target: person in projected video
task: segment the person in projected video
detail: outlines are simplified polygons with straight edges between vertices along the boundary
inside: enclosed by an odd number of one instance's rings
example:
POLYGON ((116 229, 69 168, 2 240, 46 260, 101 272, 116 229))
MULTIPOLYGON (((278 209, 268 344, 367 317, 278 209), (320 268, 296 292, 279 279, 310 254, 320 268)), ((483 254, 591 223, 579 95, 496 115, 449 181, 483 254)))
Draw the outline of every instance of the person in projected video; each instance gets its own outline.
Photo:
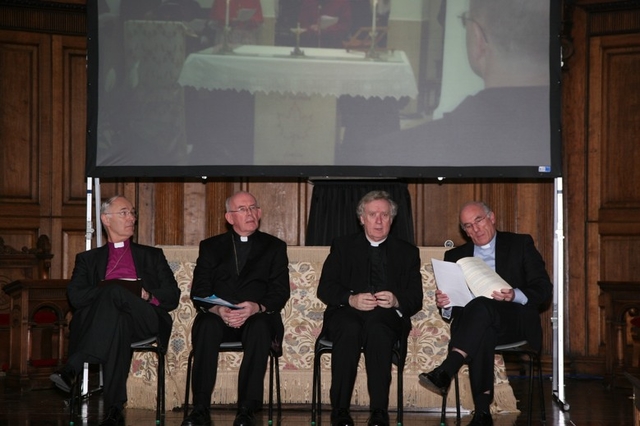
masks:
POLYGON ((228 18, 228 22, 231 29, 230 38, 230 43, 251 44, 258 44, 258 30, 264 20, 260 0, 214 0, 211 12, 211 18, 215 23, 218 30, 216 34, 216 43, 222 42, 222 34, 228 18), (229 8, 227 15, 227 4, 229 8))
POLYGON ((343 48, 343 41, 347 39, 351 28, 351 8, 348 0, 303 0, 300 7, 300 11, 298 19, 300 26, 306 30, 300 37, 300 45, 308 47, 339 48, 343 48))
POLYGON ((469 9, 459 17, 466 31, 467 56, 471 69, 484 80, 484 89, 466 98, 453 110, 441 118, 344 148, 340 158, 335 159, 338 164, 433 166, 476 166, 523 165, 542 166, 550 164, 549 151, 550 126, 549 118, 549 0, 470 0, 469 9))

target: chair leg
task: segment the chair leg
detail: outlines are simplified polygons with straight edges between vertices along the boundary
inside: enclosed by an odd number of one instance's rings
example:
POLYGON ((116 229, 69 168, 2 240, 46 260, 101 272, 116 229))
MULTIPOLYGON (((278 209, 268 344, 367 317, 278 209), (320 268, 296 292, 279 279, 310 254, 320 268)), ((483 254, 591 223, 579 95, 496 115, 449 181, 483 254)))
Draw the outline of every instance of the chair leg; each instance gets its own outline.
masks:
POLYGON ((190 392, 191 380, 192 366, 193 358, 194 354, 192 349, 189 354, 186 375, 187 375, 186 380, 185 394, 184 405, 184 412, 183 417, 185 420, 188 415, 189 400, 190 392))
POLYGON ((321 399, 320 390, 321 386, 320 367, 320 360, 321 354, 316 351, 314 358, 313 372, 312 383, 312 414, 311 425, 315 426, 320 423, 318 420, 319 408, 321 399))
POLYGON ((165 415, 165 357, 164 353, 160 349, 156 353, 158 357, 158 376, 157 397, 156 420, 156 425, 164 425, 165 415))
POLYGON ((268 413, 268 425, 271 426, 273 423, 273 396, 274 362, 274 357, 270 352, 269 357, 269 390, 268 392, 269 396, 268 413))
POLYGON ((75 425, 77 415, 80 410, 81 398, 81 373, 76 378, 74 385, 70 388, 69 411, 69 425, 71 426, 75 425))
POLYGON ((446 420, 445 422, 446 416, 446 408, 448 392, 447 392, 442 395, 442 404, 441 411, 440 424, 441 426, 445 426, 446 424, 446 420))
POLYGON ((455 394, 456 414, 456 424, 460 424, 461 418, 460 397, 459 382, 459 378, 457 372, 454 377, 455 394))
POLYGON ((403 376, 404 362, 399 362, 397 368, 397 401, 397 426, 402 426, 403 422, 403 407, 404 403, 403 396, 403 376))
POLYGON ((276 370, 275 368, 276 384, 276 389, 277 411, 277 424, 280 425, 282 420, 282 407, 281 396, 280 379, 280 375, 279 362, 278 358, 275 358, 276 370))
POLYGON ((544 397, 543 378, 541 365, 541 361, 540 357, 536 354, 536 365, 538 372, 538 378, 539 394, 541 414, 541 420, 544 424, 546 422, 546 418, 545 405, 544 397))

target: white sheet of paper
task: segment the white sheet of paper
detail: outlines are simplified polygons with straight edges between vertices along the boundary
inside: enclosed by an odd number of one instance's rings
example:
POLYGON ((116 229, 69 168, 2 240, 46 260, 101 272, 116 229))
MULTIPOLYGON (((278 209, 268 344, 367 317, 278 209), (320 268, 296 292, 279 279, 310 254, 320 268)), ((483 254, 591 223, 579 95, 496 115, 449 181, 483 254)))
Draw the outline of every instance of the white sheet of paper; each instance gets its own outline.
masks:
POLYGON ((320 18, 320 29, 322 30, 332 26, 338 23, 339 19, 338 17, 335 17, 327 15, 322 15, 320 18))
POLYGON ((450 304, 444 307, 457 306, 464 306, 474 298, 468 287, 462 270, 458 264, 451 262, 444 261, 436 259, 432 259, 432 264, 437 287, 450 298, 450 304))

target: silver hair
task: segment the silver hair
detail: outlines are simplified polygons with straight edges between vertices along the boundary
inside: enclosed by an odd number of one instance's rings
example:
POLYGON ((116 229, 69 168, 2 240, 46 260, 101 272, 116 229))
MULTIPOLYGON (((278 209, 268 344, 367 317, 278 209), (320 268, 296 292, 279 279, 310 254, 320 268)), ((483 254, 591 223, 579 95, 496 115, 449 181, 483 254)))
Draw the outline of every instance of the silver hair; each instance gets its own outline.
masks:
POLYGON ((228 197, 225 201, 225 211, 228 212, 231 210, 230 201, 236 196, 240 194, 246 194, 254 198, 257 206, 258 201, 254 195, 247 191, 237 191, 232 195, 228 197))
MULTIPOLYGON (((482 208, 486 215, 492 214, 493 213, 491 209, 485 202, 481 201, 471 201, 466 203, 461 207, 459 217, 463 210, 468 207, 474 205, 482 208)), ((464 224, 460 222, 460 227, 465 231, 464 224)))
POLYGON ((357 217, 362 217, 365 213, 364 209, 366 204, 376 200, 385 200, 390 203, 391 208, 390 215, 393 220, 397 214, 398 207, 396 203, 390 198, 390 194, 388 192, 381 190, 374 190, 366 194, 359 202, 356 211, 357 217))
POLYGON ((121 198, 126 198, 122 195, 118 194, 111 197, 105 201, 101 204, 100 213, 101 214, 105 214, 115 200, 121 198))

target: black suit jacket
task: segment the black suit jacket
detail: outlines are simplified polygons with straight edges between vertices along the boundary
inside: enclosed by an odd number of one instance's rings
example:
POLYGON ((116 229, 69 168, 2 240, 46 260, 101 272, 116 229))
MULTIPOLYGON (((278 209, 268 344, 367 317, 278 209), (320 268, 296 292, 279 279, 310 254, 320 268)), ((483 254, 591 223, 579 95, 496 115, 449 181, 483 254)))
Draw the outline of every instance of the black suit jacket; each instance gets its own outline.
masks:
MULTIPOLYGON (((158 248, 138 244, 131 242, 131 251, 138 278, 141 278, 145 289, 156 297, 161 304, 153 307, 160 319, 160 338, 165 346, 168 344, 172 325, 172 320, 168 312, 176 308, 180 298, 180 290, 162 250, 158 248)), ((89 308, 99 293, 98 283, 105 278, 109 252, 108 245, 107 245, 77 254, 73 274, 67 289, 67 293, 70 304, 76 310, 73 321, 82 321, 84 309, 89 308)), ((73 330, 72 326, 70 340, 72 340, 73 330)))
MULTIPOLYGON (((520 289, 529 300, 524 307, 526 311, 527 318, 535 318, 540 309, 550 300, 553 290, 553 286, 551 282, 541 255, 535 247, 532 237, 526 234, 519 234, 499 231, 496 236, 495 263, 495 270, 502 278, 514 288, 520 289)), ((461 246, 450 250, 445 253, 444 260, 454 262, 464 257, 472 257, 474 252, 474 245, 471 241, 461 246)), ((540 337, 540 324, 538 320, 530 323, 525 332, 531 345, 535 347, 539 345, 540 337)), ((453 315, 454 319, 459 308, 453 308, 453 315)))
MULTIPOLYGON (((245 265, 238 276, 236 269, 236 260, 234 256, 233 231, 225 233, 201 241, 190 294, 193 301, 193 296, 206 297, 213 295, 235 303, 247 301, 258 303, 264 306, 267 312, 279 314, 273 316, 276 327, 283 329, 280 313, 290 296, 288 261, 285 242, 271 235, 258 231, 254 232, 250 237, 252 243, 245 265)), ((212 305, 197 301, 192 302, 207 311, 212 305)))
MULTIPOLYGON (((327 305, 325 319, 330 318, 331 313, 342 306, 347 305, 349 296, 370 291, 369 276, 369 264, 368 249, 370 244, 362 231, 355 234, 337 238, 333 241, 330 253, 324 263, 321 277, 317 292, 319 299, 327 305)), ((420 262, 419 251, 417 247, 405 241, 390 235, 383 244, 386 248, 388 288, 383 289, 393 292, 399 302, 399 310, 402 314, 405 322, 409 323, 411 316, 421 310, 423 295, 422 280, 420 272, 420 262)))

